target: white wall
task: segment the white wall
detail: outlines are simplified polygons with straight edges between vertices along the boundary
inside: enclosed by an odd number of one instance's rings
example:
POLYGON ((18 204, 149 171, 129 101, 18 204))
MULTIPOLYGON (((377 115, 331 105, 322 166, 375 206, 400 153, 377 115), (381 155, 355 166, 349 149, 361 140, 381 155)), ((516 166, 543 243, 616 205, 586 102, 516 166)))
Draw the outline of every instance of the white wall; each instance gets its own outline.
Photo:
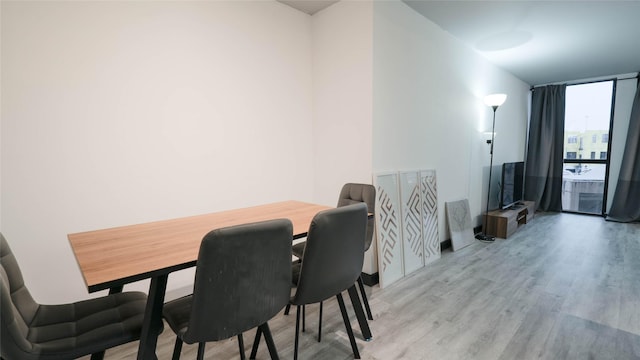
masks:
MULTIPOLYGON (((491 131, 492 109, 483 104, 483 97, 488 94, 499 92, 508 94, 508 99, 496 114, 496 135, 494 153, 494 168, 502 162, 523 160, 526 140, 528 85, 506 72, 492 65, 484 58, 420 15, 400 1, 374 2, 373 71, 374 106, 373 121, 373 172, 419 169, 435 169, 437 176, 439 216, 439 234, 442 242, 450 236, 445 230, 444 202, 465 198, 469 199, 474 225, 480 225, 480 215, 485 208, 490 155, 484 132, 491 131)), ((499 172, 494 172, 492 179, 492 193, 497 195, 499 172)))
POLYGON ((315 198, 319 202, 335 206, 342 184, 349 182, 358 182, 371 183, 372 121, 373 94, 372 83, 372 37, 373 23, 371 2, 341 1, 312 16, 314 120, 313 130, 315 163, 318 174, 335 174, 315 185, 315 198))
MULTIPOLYGON (((3 137, 2 132, 2 113, 3 115, 2 108, 2 85, 1 87, 2 81, 2 76, 1 69, 3 68, 2 63, 2 55, 1 57, 2 50, 1 48, 2 40, 0 39, 0 232, 2 228, 2 202, 3 204, 2 195, 3 191, 2 190, 2 178, 3 180, 2 171, 3 167, 2 162, 3 157, 2 154, 2 148, 3 150, 2 141, 3 137)), ((2 7, 0 3, 0 37, 2 33, 2 7)))
MULTIPOLYGON (((19 258, 27 283, 39 302, 60 302, 89 297, 66 239, 67 233, 201 213, 292 198, 334 205, 343 182, 370 182, 375 171, 427 168, 438 170, 441 240, 449 237, 444 231, 444 201, 468 197, 477 223, 484 203, 489 155, 483 132, 490 128, 491 110, 482 104, 484 94, 504 91, 510 98, 498 111, 495 164, 523 159, 528 86, 491 64, 400 2, 339 2, 311 17, 273 1, 219 1, 215 2, 1 2, 2 55, 0 158, 0 227, 19 258)), ((180 292, 192 282, 192 271, 170 275, 168 291, 180 292)), ((146 290, 145 282, 125 287, 146 290)))
MULTIPOLYGON (((2 36, 1 227, 19 260, 29 287, 39 302, 61 302, 89 296, 67 241, 68 233, 195 214, 288 199, 313 200, 314 184, 312 124, 311 17, 277 2, 251 1, 220 1, 212 2, 2 2, 2 36)), ((168 291, 190 284, 193 275, 189 272, 170 275, 168 291)), ((145 283, 132 288, 147 289, 145 283)))
MULTIPOLYGON (((372 3, 361 1, 341 1, 312 16, 314 123, 313 127, 314 159, 316 178, 314 193, 314 201, 335 207, 342 186, 347 182, 372 183, 372 113, 373 109, 372 68, 372 34, 373 28, 372 3)), ((377 272, 377 261, 374 244, 365 256, 363 271, 370 274, 377 272)))

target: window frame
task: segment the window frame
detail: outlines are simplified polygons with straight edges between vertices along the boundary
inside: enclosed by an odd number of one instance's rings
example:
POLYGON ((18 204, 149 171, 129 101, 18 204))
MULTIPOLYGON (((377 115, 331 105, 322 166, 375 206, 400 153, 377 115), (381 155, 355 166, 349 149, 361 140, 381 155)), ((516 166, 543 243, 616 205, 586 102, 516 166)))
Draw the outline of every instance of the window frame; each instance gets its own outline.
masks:
MULTIPOLYGON (((617 78, 611 78, 613 79, 608 79, 578 83, 568 84, 567 86, 583 85, 588 84, 612 81, 611 106, 609 124, 609 129, 608 133, 603 135, 601 139, 606 135, 607 137, 607 142, 606 159, 571 159, 565 158, 568 152, 564 152, 563 166, 566 164, 605 164, 605 172, 602 207, 600 214, 585 213, 577 211, 566 210, 562 210, 563 212, 590 215, 595 215, 605 217, 608 197, 610 166, 610 158, 614 128, 615 103, 616 97, 617 78)), ((567 138, 567 144, 568 142, 568 136, 567 138)))

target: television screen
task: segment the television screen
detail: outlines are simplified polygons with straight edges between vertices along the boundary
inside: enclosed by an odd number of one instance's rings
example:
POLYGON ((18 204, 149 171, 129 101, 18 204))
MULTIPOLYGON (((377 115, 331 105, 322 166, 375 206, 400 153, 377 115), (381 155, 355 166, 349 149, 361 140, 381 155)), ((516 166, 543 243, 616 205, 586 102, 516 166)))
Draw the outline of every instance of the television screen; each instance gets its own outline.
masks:
POLYGON ((524 162, 511 162, 509 163, 504 163, 502 169, 502 176, 500 205, 502 209, 507 209, 523 199, 523 190, 524 162))

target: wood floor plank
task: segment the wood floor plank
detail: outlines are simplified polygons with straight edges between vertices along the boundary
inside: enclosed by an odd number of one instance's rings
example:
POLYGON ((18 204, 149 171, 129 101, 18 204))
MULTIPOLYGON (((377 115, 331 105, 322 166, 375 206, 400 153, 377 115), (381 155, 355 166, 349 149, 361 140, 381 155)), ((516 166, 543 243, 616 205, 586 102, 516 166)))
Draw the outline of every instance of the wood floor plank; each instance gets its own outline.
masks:
POLYGON ((504 360, 533 358, 537 359, 542 358, 547 341, 549 340, 551 331, 554 327, 560 312, 562 304, 562 298, 557 295, 546 293, 537 298, 536 304, 528 311, 520 326, 503 352, 499 359, 504 360))
MULTIPOLYGON (((499 239, 493 243, 477 242, 457 252, 443 251, 441 259, 383 289, 377 286, 367 289, 374 318, 370 323, 374 338, 371 342, 362 341, 352 307, 346 302, 363 360, 448 360, 471 359, 475 360, 548 359, 640 359, 640 224, 624 224, 608 222, 599 217, 554 213, 538 213, 532 222, 522 227, 507 240, 499 239)), ((336 301, 325 302, 322 343, 317 342, 317 306, 307 307, 307 332, 301 335, 300 359, 327 360, 353 359, 352 354, 336 301)), ((295 316, 279 314, 269 323, 280 358, 293 359, 295 316)), ((205 359, 213 360, 239 359, 236 339, 207 344, 205 359)), ((159 360, 170 359, 175 335, 166 326, 158 341, 158 356, 159 360)), ((107 351, 105 360, 135 359, 137 342, 107 351)), ((182 359, 195 359, 197 345, 184 345, 182 359)), ((255 331, 245 333, 245 346, 248 354, 255 331)), ((264 342, 258 353, 258 359, 270 359, 264 342)))

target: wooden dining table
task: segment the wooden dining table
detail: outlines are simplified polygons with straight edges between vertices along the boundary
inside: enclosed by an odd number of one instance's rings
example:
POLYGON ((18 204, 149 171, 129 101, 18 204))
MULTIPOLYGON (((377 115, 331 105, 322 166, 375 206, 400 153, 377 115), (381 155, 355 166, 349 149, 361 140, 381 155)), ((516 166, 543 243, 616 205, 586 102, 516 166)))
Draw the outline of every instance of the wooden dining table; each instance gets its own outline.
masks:
MULTIPOLYGON (((319 212, 332 207, 297 201, 284 201, 261 205, 206 214, 125 226, 68 234, 70 244, 89 292, 93 292, 108 289, 112 293, 121 292, 125 284, 151 278, 149 289, 137 359, 157 359, 155 352, 158 334, 162 328, 162 310, 169 273, 195 266, 201 241, 209 231, 224 227, 282 218, 292 221, 294 239, 305 237, 313 217, 319 212)), ((363 338, 368 341, 372 336, 355 286, 348 291, 360 326, 363 338)))

